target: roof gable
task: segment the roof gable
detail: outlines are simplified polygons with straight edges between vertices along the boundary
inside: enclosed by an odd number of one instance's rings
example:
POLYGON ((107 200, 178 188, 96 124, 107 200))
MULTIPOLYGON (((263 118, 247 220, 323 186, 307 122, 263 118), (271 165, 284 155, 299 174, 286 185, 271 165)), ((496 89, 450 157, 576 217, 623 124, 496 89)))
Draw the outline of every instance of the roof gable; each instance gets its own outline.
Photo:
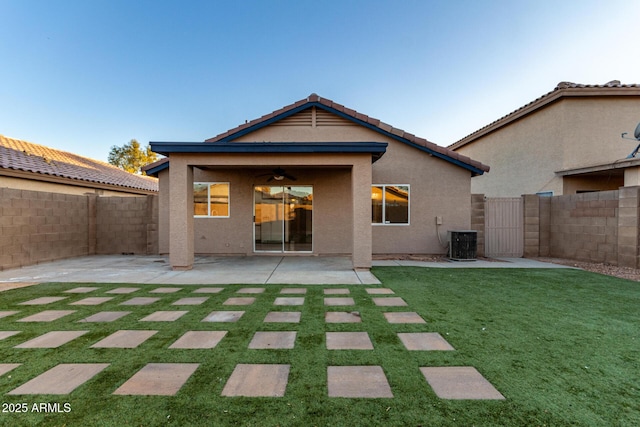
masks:
POLYGON ((248 122, 221 134, 206 140, 205 142, 214 143, 232 142, 250 133, 284 120, 314 107, 337 116, 346 121, 362 126, 387 137, 401 142, 434 156, 469 170, 473 175, 480 175, 490 170, 488 166, 441 146, 392 126, 327 99, 319 97, 316 93, 310 96, 259 118, 248 122))
POLYGON ((42 176, 49 176, 89 183, 99 184, 137 190, 142 190, 146 192, 158 192, 158 179, 131 174, 107 163, 87 158, 71 153, 32 143, 7 137, 0 135, 0 169, 28 172, 42 176))

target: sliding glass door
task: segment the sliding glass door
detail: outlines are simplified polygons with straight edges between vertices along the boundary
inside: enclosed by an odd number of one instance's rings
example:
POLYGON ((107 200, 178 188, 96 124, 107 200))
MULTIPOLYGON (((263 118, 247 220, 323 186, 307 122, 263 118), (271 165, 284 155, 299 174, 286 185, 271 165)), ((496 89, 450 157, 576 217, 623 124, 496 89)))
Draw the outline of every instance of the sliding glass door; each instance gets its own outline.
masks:
POLYGON ((313 190, 311 186, 257 186, 254 190, 254 249, 257 253, 261 251, 276 252, 312 252, 312 208, 313 190))

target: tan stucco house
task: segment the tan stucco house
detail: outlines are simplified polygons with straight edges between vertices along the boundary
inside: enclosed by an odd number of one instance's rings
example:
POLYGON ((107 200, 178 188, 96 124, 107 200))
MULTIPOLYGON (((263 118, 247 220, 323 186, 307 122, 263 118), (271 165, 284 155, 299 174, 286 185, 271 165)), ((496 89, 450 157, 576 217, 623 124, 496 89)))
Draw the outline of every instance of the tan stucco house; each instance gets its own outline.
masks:
POLYGON ((191 269, 195 254, 242 255, 350 255, 355 268, 370 268, 373 254, 444 253, 445 249, 438 240, 446 239, 446 230, 470 228, 470 182, 472 176, 481 175, 490 169, 483 164, 312 93, 306 98, 202 142, 150 142, 152 150, 168 157, 146 167, 147 174, 160 177, 159 242, 160 253, 168 253, 174 269, 191 269))
POLYGON ((554 90, 449 146, 452 150, 491 165, 491 173, 475 177, 472 181, 472 192, 492 197, 517 197, 524 194, 559 195, 618 189, 619 187, 640 185, 640 156, 626 159, 640 141, 633 141, 634 130, 640 120, 640 84, 621 84, 618 80, 602 85, 588 85, 565 82, 559 83, 554 90), (620 138, 625 131, 632 140, 620 138))

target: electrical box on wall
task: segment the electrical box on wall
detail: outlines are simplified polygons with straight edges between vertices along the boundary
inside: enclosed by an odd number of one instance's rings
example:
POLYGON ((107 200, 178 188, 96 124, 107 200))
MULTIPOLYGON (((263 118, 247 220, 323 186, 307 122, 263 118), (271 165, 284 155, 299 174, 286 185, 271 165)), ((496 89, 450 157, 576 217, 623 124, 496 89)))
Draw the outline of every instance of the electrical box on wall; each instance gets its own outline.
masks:
POLYGON ((443 221, 442 216, 436 216, 436 225, 442 225, 443 223, 443 221))

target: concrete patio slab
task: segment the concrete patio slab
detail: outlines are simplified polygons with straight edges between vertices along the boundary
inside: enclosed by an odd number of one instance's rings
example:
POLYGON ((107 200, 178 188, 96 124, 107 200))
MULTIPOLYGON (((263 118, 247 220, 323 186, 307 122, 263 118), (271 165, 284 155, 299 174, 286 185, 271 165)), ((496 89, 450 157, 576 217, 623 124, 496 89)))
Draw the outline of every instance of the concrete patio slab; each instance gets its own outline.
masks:
POLYGON ((138 306, 149 305, 154 303, 160 300, 162 298, 152 297, 135 297, 131 299, 120 303, 120 305, 131 306, 138 306))
POLYGON ((250 305, 254 303, 256 298, 254 297, 231 297, 226 300, 223 304, 224 305, 240 305, 238 306, 246 305, 250 305))
POLYGON ((353 298, 347 297, 326 297, 328 298, 324 298, 324 305, 327 306, 346 306, 355 305, 353 298))
POLYGON ((149 292, 152 293, 168 294, 175 293, 181 290, 183 288, 171 287, 162 287, 153 290, 149 292))
POLYGON ((141 288, 127 287, 121 287, 106 292, 106 293, 113 294, 129 294, 137 291, 141 288))
POLYGON ((214 311, 202 320, 202 322, 236 322, 244 315, 245 311, 214 311))
POLYGON ((304 305, 305 298, 303 297, 277 297, 274 301, 274 305, 281 306, 300 306, 304 305))
POLYGON ((149 363, 112 393, 115 395, 136 395, 159 396, 174 396, 199 367, 199 363, 149 363))
POLYGON ((327 369, 328 391, 328 397, 361 398, 393 398, 392 392, 382 367, 378 366, 329 366, 327 369))
POLYGON ((0 340, 2 340, 18 334, 22 332, 20 331, 0 331, 0 340))
POLYGON ((266 316, 263 322, 266 323, 300 323, 301 316, 301 312, 269 312, 266 316))
POLYGON ((373 345, 367 332, 326 332, 326 346, 327 350, 373 350, 373 345))
POLYGON ((394 294, 393 290, 392 290, 388 288, 368 288, 364 290, 368 293, 366 294, 375 295, 394 294))
POLYGON ((466 400, 505 400, 504 396, 497 390, 473 367, 421 367, 420 370, 438 397, 445 399, 466 400))
POLYGON ((199 293, 212 294, 219 293, 224 290, 224 288, 218 287, 211 287, 207 288, 200 288, 193 291, 193 293, 199 293))
POLYGON ((206 297, 185 297, 187 298, 182 298, 171 304, 173 305, 200 305, 207 301, 210 298, 206 297))
POLYGON ((286 364, 238 364, 229 378, 222 391, 222 396, 268 397, 284 397, 290 370, 290 365, 286 364))
POLYGON ((160 321, 163 322, 171 322, 176 320, 185 315, 189 311, 157 311, 139 320, 141 321, 156 322, 160 321))
POLYGON ((3 363, 1 364, 0 365, 0 376, 5 374, 14 369, 22 365, 18 363, 3 363))
POLYGON ((113 299, 115 297, 88 297, 81 300, 74 302, 68 304, 70 305, 98 305, 113 299))
POLYGON ((8 317, 9 316, 19 313, 19 311, 0 311, 0 318, 8 317))
POLYGON ((97 287, 79 287, 75 288, 65 291, 65 293, 77 293, 81 294, 84 293, 88 293, 100 289, 97 287))
POLYGON ((97 313, 79 321, 80 322, 112 322, 121 318, 131 313, 130 311, 105 311, 97 313))
POLYGON ((295 341, 297 332, 293 331, 279 331, 277 332, 256 332, 248 346, 249 349, 293 349, 295 345, 295 341))
POLYGON ((14 348, 57 348, 89 332, 90 331, 51 331, 32 339, 21 344, 14 346, 14 348))
POLYGON ((328 288, 330 289, 325 289, 323 290, 323 294, 328 295, 343 295, 350 294, 350 293, 349 289, 339 288, 328 288))
POLYGON ((76 312, 76 310, 48 310, 17 320, 19 322, 51 322, 76 312))
POLYGON ((53 297, 42 297, 19 303, 19 305, 44 305, 63 300, 64 299, 68 297, 55 297, 51 296, 53 297))
POLYGON ((361 317, 359 312, 325 312, 325 323, 361 323, 362 321, 361 317))
POLYGON ((393 324, 398 323, 426 323, 424 319, 416 312, 387 312, 382 314, 386 318, 388 322, 393 324))
POLYGON ((280 294, 305 294, 307 293, 307 289, 305 288, 283 288, 282 290, 281 288, 280 294))
POLYGON ((406 306, 408 305, 402 298, 398 297, 383 297, 379 298, 372 298, 373 303, 377 306, 385 307, 402 306, 406 306))
POLYGON ((8 395, 22 395, 43 394, 62 395, 70 393, 109 366, 109 363, 89 363, 85 364, 60 364, 36 377, 19 387, 9 392, 8 395))
POLYGON ((153 330, 119 330, 91 346, 91 348, 135 348, 154 335, 159 331, 153 330))
POLYGON ((265 292, 266 288, 260 287, 261 288, 257 288, 253 287, 255 288, 242 288, 237 291, 236 292, 236 293, 247 294, 261 294, 265 292))
POLYGON ((211 349, 216 347, 217 345, 227 333, 227 331, 188 331, 172 344, 168 347, 171 349, 211 349))
POLYGON ((414 351, 451 351, 456 350, 438 333, 398 333, 397 335, 407 350, 414 351))

